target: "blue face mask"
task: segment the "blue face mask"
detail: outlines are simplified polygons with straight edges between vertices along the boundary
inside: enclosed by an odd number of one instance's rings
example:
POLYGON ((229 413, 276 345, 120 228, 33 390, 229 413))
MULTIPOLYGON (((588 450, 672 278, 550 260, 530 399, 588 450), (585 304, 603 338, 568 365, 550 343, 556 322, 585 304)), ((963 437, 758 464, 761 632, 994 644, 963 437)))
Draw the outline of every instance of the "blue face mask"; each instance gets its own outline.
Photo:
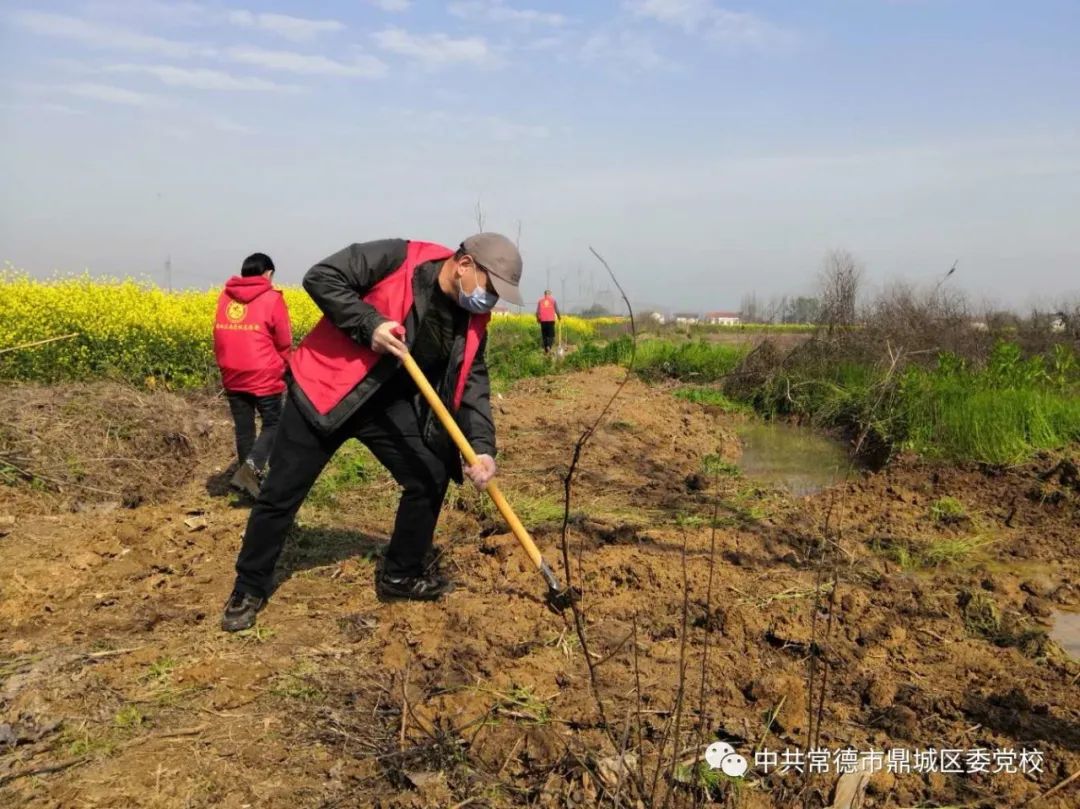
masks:
POLYGON ((478 283, 472 293, 466 294, 459 278, 458 283, 458 300, 459 306, 469 312, 475 314, 484 314, 490 312, 498 300, 498 296, 489 292, 478 283))

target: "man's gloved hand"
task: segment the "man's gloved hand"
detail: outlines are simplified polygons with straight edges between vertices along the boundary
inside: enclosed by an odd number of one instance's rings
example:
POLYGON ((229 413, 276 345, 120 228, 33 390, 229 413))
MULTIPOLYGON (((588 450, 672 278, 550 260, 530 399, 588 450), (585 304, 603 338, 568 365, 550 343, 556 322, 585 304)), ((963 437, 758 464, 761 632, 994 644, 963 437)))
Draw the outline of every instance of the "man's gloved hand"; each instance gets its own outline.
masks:
POLYGON ((402 359, 408 351, 407 345, 400 338, 404 337, 405 333, 404 327, 395 321, 390 320, 378 325, 373 334, 371 348, 378 353, 384 354, 388 353, 402 359))
POLYGON ((477 456, 477 461, 475 465, 465 467, 463 471, 479 490, 485 489, 490 481, 497 474, 497 466, 494 459, 489 455, 483 454, 477 456))

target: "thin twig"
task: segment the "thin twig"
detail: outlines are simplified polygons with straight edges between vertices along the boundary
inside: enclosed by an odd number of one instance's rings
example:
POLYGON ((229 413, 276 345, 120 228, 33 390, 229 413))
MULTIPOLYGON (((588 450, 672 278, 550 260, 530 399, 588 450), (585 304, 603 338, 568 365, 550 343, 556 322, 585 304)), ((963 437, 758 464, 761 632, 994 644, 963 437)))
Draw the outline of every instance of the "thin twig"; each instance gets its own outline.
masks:
POLYGON ((1041 800, 1042 800, 1059 791, 1078 778, 1080 778, 1080 770, 1078 770, 1046 792, 1033 798, 1024 805, 1029 806, 1041 800))
POLYGON ((525 738, 525 734, 521 734, 517 739, 500 767, 496 773, 496 778, 500 777, 515 755, 522 742, 525 738))
MULTIPOLYGON (((591 251, 607 270, 624 301, 629 313, 632 337, 632 351, 626 374, 624 378, 592 424, 583 431, 573 449, 571 461, 564 479, 564 511, 561 532, 561 547, 566 587, 572 591, 573 585, 568 533, 570 517, 573 481, 583 450, 607 415, 617 398, 631 378, 636 350, 636 330, 634 326, 632 306, 606 261, 590 246, 591 251)), ((607 720, 605 707, 599 688, 595 665, 589 650, 581 606, 572 598, 570 605, 575 631, 581 644, 589 674, 591 689, 602 726, 614 750, 618 745, 607 720)))
POLYGON ((399 750, 404 750, 405 745, 407 726, 407 719, 410 710, 407 697, 407 691, 409 672, 409 668, 407 664, 403 677, 401 690, 402 692, 402 702, 399 745, 399 750))
MULTIPOLYGON (((705 629, 701 662, 698 731, 698 749, 704 747, 704 734, 708 719, 706 712, 706 705, 705 686, 709 648, 709 639, 711 634, 713 578, 714 578, 717 525, 719 509, 719 469, 714 469, 713 509, 711 525, 709 569, 705 605, 705 629)), ((694 802, 695 808, 699 803, 699 792, 695 791, 694 796, 694 802)))
POLYGON ((81 756, 56 764, 23 770, 0 777, 0 786, 27 777, 48 774, 58 772, 83 763, 89 760, 90 756, 81 756))
POLYGON ((126 654, 146 648, 145 645, 142 646, 96 652, 83 654, 80 657, 84 659, 91 659, 95 660, 120 655, 126 654))
POLYGON ((64 335, 36 341, 0 349, 1 354, 38 346, 54 342, 73 338, 79 336, 79 332, 64 335))
POLYGON ((618 809, 620 804, 622 791, 625 781, 629 780, 630 772, 630 768, 626 765, 625 760, 626 751, 629 740, 631 725, 631 717, 630 710, 628 710, 624 730, 622 742, 618 752, 616 761, 617 773, 617 789, 613 801, 613 809, 618 809))
POLYGON ((14 471, 32 483, 35 479, 45 481, 54 485, 61 492, 64 486, 73 486, 88 491, 92 491, 97 493, 110 495, 118 498, 121 497, 121 493, 89 486, 69 481, 64 481, 44 475, 29 471, 18 466, 13 463, 7 458, 0 456, 0 464, 14 471))
MULTIPOLYGON (((680 747, 681 736, 681 726, 685 693, 686 667, 686 652, 688 636, 689 588, 686 551, 687 537, 684 533, 683 540, 682 565, 683 589, 683 595, 678 683, 677 687, 675 725, 673 743, 676 750, 680 747)), ((675 778, 675 771, 681 754, 673 756, 670 771, 670 778, 673 785, 675 778)), ((666 809, 675 791, 669 786, 663 806, 666 809)))
MULTIPOLYGON (((821 606, 821 593, 826 543, 822 541, 818 555, 815 573, 813 612, 811 623, 811 635, 809 645, 807 685, 807 703, 808 723, 804 755, 808 755, 813 746, 815 737, 814 726, 815 715, 814 708, 815 680, 817 671, 818 645, 818 617, 821 606)), ((823 536, 828 536, 830 523, 836 495, 830 495, 829 505, 825 517, 823 536)), ((810 774, 808 770, 804 775, 802 792, 803 796, 803 805, 808 809, 810 774)))
POLYGON ((752 751, 755 756, 758 751, 761 750, 767 738, 769 732, 779 713, 786 701, 787 695, 785 694, 781 696, 780 700, 771 712, 767 720, 762 736, 757 745, 752 751))
POLYGON ((645 782, 644 761, 642 706, 640 671, 638 653, 637 612, 635 612, 632 618, 633 650, 633 661, 635 682, 637 739, 638 755, 639 785, 642 788, 645 782))
POLYGON ((613 650, 606 655, 597 659, 594 665, 595 668, 598 668, 616 656, 631 638, 632 636, 632 632, 630 632, 620 641, 613 650))

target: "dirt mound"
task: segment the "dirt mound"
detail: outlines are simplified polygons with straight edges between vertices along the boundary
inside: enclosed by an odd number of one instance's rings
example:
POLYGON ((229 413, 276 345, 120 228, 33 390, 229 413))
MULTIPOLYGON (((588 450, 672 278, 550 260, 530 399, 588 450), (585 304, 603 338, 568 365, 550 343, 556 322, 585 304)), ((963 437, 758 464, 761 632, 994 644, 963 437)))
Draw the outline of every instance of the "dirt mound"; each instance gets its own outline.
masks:
MULTIPOLYGON (((1080 562, 1074 542, 1078 500, 1067 467, 1050 458, 1008 473, 930 466, 911 459, 810 497, 793 499, 744 479, 714 459, 738 457, 730 419, 633 381, 585 453, 573 504, 568 549, 581 599, 583 646, 572 617, 542 607, 543 584, 483 500, 466 487, 453 491, 436 539, 460 588, 441 604, 378 604, 372 589, 374 561, 393 523, 397 487, 357 455, 346 471, 329 469, 302 512, 281 564, 280 585, 254 631, 229 637, 216 630, 247 511, 206 491, 205 477, 228 448, 227 431, 186 460, 198 467, 167 501, 107 514, 49 510, 20 489, 0 487, 0 513, 13 515, 0 545, 0 801, 29 806, 283 807, 622 806, 691 806, 695 801, 745 809, 829 806, 838 775, 754 770, 737 781, 694 767, 707 742, 723 740, 745 755, 801 750, 812 735, 831 751, 1014 750, 1013 772, 879 772, 870 781, 865 808, 926 806, 1019 807, 1080 768, 1080 668, 1046 637, 1049 611, 1080 604, 1080 562), (1020 750, 1040 750, 1040 771, 1019 771, 1020 750)), ((559 573, 560 480, 574 442, 622 377, 612 368, 558 378, 532 380, 495 399, 504 487, 559 573)), ((1071 785, 1041 802, 1050 809, 1075 806, 1071 785)), ((217 418, 209 402, 194 418, 217 418)))
MULTIPOLYGON (((165 392, 149 393, 116 383, 94 383, 51 387, 25 384, 0 385, 0 409, 5 415, 0 425, 0 474, 8 484, 20 479, 53 497, 44 498, 52 507, 85 508, 128 507, 170 499, 190 478, 203 453, 225 441, 223 422, 212 397, 197 394, 181 395, 165 392)), ((228 457, 222 446, 221 457, 228 457)))

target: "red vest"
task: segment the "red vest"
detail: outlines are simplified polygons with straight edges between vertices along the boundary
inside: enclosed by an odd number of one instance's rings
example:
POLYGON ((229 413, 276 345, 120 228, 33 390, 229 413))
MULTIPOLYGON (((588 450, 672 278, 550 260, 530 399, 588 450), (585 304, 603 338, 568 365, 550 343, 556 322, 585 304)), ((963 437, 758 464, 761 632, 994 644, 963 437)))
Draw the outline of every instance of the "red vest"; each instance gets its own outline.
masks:
MULTIPOLYGON (((290 368, 293 378, 321 416, 328 414, 361 382, 384 355, 356 342, 323 316, 291 356, 290 368)), ((453 255, 454 251, 437 244, 409 241, 405 261, 372 287, 362 298, 385 317, 404 324, 413 304, 413 277, 416 268, 427 262, 445 259, 453 255)), ((469 374, 490 318, 489 314, 470 316, 467 330, 463 363, 455 388, 453 404, 455 410, 460 406, 469 374)))
POLYGON ((538 301, 537 314, 540 322, 553 322, 556 320, 555 301, 553 297, 549 296, 544 296, 538 301))

